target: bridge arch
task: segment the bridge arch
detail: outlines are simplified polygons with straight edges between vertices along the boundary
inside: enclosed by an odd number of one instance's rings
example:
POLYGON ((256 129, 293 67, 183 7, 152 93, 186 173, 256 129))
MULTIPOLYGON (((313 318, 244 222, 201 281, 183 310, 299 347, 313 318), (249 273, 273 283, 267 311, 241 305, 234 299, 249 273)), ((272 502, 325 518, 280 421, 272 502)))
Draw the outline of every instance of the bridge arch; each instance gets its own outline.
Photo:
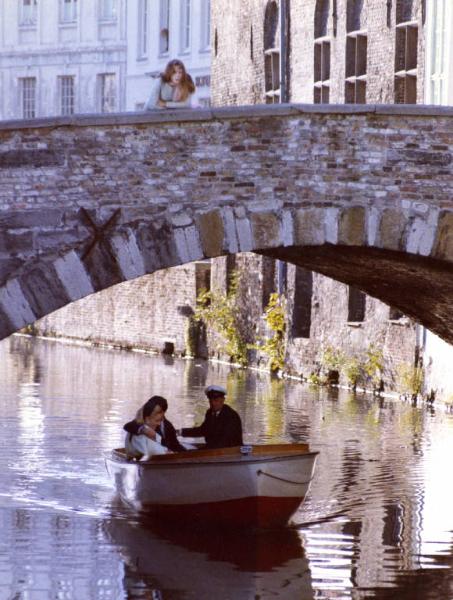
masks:
POLYGON ((187 262, 240 252, 257 252, 302 266, 355 286, 404 312, 453 343, 453 163, 453 110, 424 107, 329 107, 291 105, 204 110, 152 115, 115 115, 0 124, 0 169, 3 173, 0 259, 0 334, 2 338, 64 305, 115 284, 187 262))

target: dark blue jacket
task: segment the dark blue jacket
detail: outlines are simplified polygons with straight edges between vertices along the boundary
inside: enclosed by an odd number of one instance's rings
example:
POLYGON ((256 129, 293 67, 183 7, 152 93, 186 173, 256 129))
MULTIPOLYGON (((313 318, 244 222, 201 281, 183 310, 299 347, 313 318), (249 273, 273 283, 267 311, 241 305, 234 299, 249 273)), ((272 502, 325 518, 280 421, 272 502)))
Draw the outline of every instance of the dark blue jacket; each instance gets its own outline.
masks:
POLYGON ((181 430, 182 437, 204 437, 206 442, 206 448, 222 448, 226 447, 239 446, 243 444, 242 437, 242 426, 240 417, 238 413, 228 405, 224 404, 217 417, 211 409, 207 410, 204 421, 200 426, 191 428, 185 428, 181 430))

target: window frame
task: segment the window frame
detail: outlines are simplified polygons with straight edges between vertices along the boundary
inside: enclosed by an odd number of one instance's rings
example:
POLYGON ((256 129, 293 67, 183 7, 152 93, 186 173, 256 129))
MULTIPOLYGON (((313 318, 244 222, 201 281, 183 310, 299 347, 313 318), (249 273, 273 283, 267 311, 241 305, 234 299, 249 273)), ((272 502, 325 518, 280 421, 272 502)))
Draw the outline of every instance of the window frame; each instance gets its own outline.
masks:
POLYGON ((314 91, 314 103, 324 103, 328 104, 330 100, 330 85, 331 63, 331 36, 322 36, 314 40, 314 91), (319 73, 320 77, 315 76, 319 73))
POLYGON ((200 40, 200 52, 209 52, 211 48, 211 39, 210 41, 211 33, 211 0, 200 0, 202 4, 201 5, 201 18, 200 29, 201 33, 200 40))
POLYGON ((169 54, 170 44, 170 4, 169 0, 160 0, 159 5, 159 56, 166 56, 169 54))
POLYGON ((18 23, 20 28, 34 28, 37 26, 38 16, 38 0, 20 0, 19 9, 18 23), (30 7, 29 12, 31 13, 29 17, 26 16, 26 12, 29 10, 25 8, 25 2, 29 1, 29 5, 30 7))
POLYGON ((419 29, 417 20, 397 23, 395 30, 395 62, 394 85, 395 103, 402 104, 415 104, 417 101, 417 85, 418 63, 418 41, 419 29), (402 61, 398 65, 401 51, 402 61))
POLYGON ((426 62, 425 101, 429 104, 437 104, 444 105, 453 104, 453 56, 448 50, 448 41, 452 39, 453 31, 453 6, 450 0, 437 0, 428 4, 426 46, 427 51, 426 62), (439 5, 442 1, 442 11, 435 10, 439 5))
POLYGON ((180 0, 180 54, 189 54, 191 50, 192 44, 191 45, 192 37, 192 0, 180 0))
POLYGON ((113 72, 98 73, 98 100, 99 112, 103 114, 108 114, 116 112, 118 108, 117 79, 117 74, 113 72), (113 94, 107 89, 106 83, 108 76, 113 82, 112 88, 113 90, 113 94), (113 98, 113 102, 111 103, 110 110, 106 110, 111 98, 113 98))
POLYGON ((137 26, 138 30, 137 35, 137 60, 143 60, 148 57, 149 47, 149 0, 138 0, 138 7, 137 18, 138 16, 137 26))
POLYGON ((118 0, 98 0, 99 2, 98 8, 99 12, 99 22, 116 22, 118 17, 118 0), (106 5, 110 6, 108 10, 106 10, 106 5))
POLYGON ((19 77, 19 86, 20 102, 22 119, 31 119, 36 118, 37 114, 37 78, 33 76, 28 76, 24 77, 19 77), (32 94, 28 94, 30 90, 26 90, 27 84, 32 84, 31 87, 32 94), (27 103, 31 104, 31 108, 27 107, 27 103))
POLYGON ((354 31, 346 33, 345 70, 345 104, 366 104, 366 98, 367 75, 368 59, 368 33, 366 29, 354 31))
POLYGON ((73 25, 77 23, 78 17, 78 0, 60 0, 59 11, 59 25, 73 25), (68 12, 72 14, 66 16, 66 7, 69 6, 68 12))
POLYGON ((59 114, 63 116, 69 116, 75 114, 75 75, 59 75, 58 78, 59 107, 59 114), (69 82, 71 80, 70 90, 70 94, 67 94, 67 89, 65 89, 65 83, 69 82), (69 104, 70 106, 69 110, 66 110, 65 99, 70 98, 69 104))

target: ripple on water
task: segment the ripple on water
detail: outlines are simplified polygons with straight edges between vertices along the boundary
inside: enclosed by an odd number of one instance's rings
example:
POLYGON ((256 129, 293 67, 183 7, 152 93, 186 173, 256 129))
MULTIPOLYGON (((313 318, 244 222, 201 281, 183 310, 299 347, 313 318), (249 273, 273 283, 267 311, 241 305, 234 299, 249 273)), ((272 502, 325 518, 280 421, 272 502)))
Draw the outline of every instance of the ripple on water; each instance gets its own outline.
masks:
POLYGON ((167 600, 179 598, 281 598, 296 599, 367 598, 409 600, 414 585, 424 600, 442 600, 452 597, 453 489, 445 457, 453 454, 453 418, 439 410, 434 412, 389 399, 381 400, 340 390, 315 390, 291 381, 274 380, 255 372, 237 371, 224 366, 67 346, 13 337, 0 345, 2 386, 0 390, 0 447, 4 458, 0 478, 0 598, 142 598, 158 592, 167 600), (246 442, 307 442, 320 453, 308 498, 294 516, 292 528, 282 535, 273 532, 245 539, 244 532, 195 536, 148 526, 116 502, 104 468, 103 453, 123 443, 122 425, 148 396, 156 392, 169 398, 169 417, 177 428, 201 422, 206 408, 203 386, 215 382, 227 387, 229 402, 242 414, 246 442))

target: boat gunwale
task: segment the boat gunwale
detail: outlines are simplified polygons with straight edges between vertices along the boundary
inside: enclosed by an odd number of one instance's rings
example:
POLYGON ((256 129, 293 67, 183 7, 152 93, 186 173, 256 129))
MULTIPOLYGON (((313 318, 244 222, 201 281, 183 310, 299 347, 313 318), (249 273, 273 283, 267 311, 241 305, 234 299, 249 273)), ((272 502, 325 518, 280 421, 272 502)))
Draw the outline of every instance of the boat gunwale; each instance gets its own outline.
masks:
POLYGON ((257 456, 252 454, 242 455, 235 458, 218 456, 216 457, 207 457, 181 458, 181 460, 174 459, 171 461, 157 461, 152 458, 148 461, 138 461, 130 460, 113 450, 105 459, 117 464, 140 467, 147 469, 164 468, 179 468, 186 465, 194 466, 213 466, 250 465, 269 462, 291 461, 299 459, 302 457, 312 458, 318 455, 320 451, 308 451, 297 453, 277 456, 275 455, 269 455, 257 456))

